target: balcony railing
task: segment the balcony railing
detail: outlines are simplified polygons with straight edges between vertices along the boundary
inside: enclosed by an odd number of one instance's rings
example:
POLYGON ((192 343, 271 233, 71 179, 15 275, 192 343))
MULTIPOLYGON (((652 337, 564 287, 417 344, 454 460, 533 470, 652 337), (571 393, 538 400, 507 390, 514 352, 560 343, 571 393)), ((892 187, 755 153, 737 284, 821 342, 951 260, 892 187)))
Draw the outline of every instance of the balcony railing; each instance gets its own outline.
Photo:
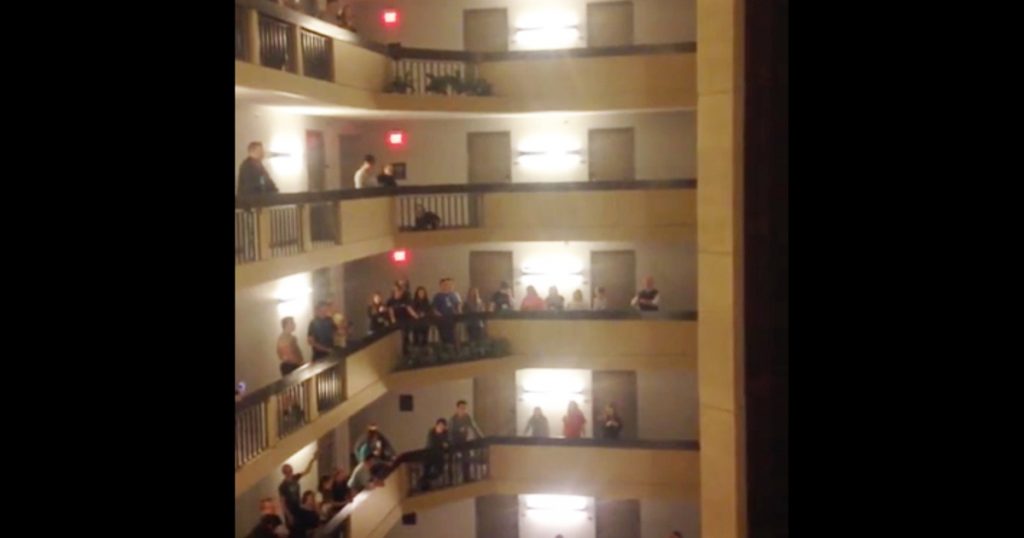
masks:
POLYGON ((237 264, 295 255, 315 249, 343 244, 342 231, 343 202, 374 198, 393 198, 395 202, 395 221, 391 225, 395 231, 438 231, 481 227, 485 221, 484 209, 486 196, 508 193, 539 193, 653 190, 693 190, 697 181, 690 179, 670 180, 639 180, 596 182, 457 184, 432 186, 380 187, 363 189, 267 195, 237 198, 235 212, 235 256, 237 264), (418 218, 420 209, 436 217, 418 218))
POLYGON ((502 357, 509 355, 509 344, 500 339, 489 338, 484 330, 479 338, 472 339, 464 327, 466 323, 494 320, 668 320, 692 321, 696 319, 695 312, 645 312, 629 311, 514 312, 464 314, 445 319, 432 318, 391 327, 373 334, 360 341, 350 341, 347 348, 336 348, 331 357, 306 364, 282 379, 245 395, 236 404, 236 468, 240 468, 260 455, 278 441, 294 434, 326 412, 344 402, 349 395, 345 375, 347 358, 366 349, 396 332, 407 335, 418 328, 434 332, 440 323, 455 323, 457 328, 456 344, 443 344, 434 339, 425 346, 406 346, 404 356, 393 361, 393 371, 444 365, 459 362, 502 357))
POLYGON ((310 16, 264 0, 236 0, 236 55, 237 59, 323 81, 340 83, 338 70, 344 71, 348 66, 334 64, 335 42, 380 54, 383 60, 391 59, 390 78, 383 87, 375 90, 391 93, 466 95, 488 96, 493 94, 490 84, 482 79, 481 64, 507 61, 691 53, 697 50, 693 42, 601 48, 578 48, 551 50, 474 53, 465 51, 407 48, 400 44, 386 45, 368 40, 352 32, 310 16))

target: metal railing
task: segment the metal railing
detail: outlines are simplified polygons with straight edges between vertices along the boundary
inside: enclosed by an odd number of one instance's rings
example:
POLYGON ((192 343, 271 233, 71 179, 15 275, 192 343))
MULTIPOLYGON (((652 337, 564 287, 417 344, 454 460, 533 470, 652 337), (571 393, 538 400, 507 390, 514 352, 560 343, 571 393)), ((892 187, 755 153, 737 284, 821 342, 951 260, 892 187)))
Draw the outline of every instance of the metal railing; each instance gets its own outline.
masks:
POLYGON ((256 211, 249 209, 236 209, 234 221, 234 235, 235 257, 236 264, 246 263, 256 261, 259 256, 258 229, 258 221, 256 211))
POLYGON ((292 53, 294 45, 294 30, 296 26, 259 12, 259 38, 260 64, 265 67, 292 72, 296 72, 296 63, 292 53))
POLYGON ((303 74, 308 77, 326 81, 332 81, 332 43, 328 37, 303 29, 301 33, 301 53, 303 64, 303 74))
POLYGON ((417 230, 431 230, 474 227, 479 225, 479 196, 471 193, 451 193, 449 194, 428 194, 402 195, 397 197, 398 207, 399 229, 404 231, 417 230))
POLYGON ((389 90, 394 93, 453 95, 465 93, 464 85, 466 81, 471 81, 478 78, 478 69, 476 64, 464 61, 403 58, 393 61, 391 67, 391 81, 401 81, 401 87, 393 87, 389 90))
POLYGON ((269 213, 270 229, 270 241, 271 257, 276 257, 299 254, 303 251, 303 226, 299 206, 283 206, 266 209, 269 213))

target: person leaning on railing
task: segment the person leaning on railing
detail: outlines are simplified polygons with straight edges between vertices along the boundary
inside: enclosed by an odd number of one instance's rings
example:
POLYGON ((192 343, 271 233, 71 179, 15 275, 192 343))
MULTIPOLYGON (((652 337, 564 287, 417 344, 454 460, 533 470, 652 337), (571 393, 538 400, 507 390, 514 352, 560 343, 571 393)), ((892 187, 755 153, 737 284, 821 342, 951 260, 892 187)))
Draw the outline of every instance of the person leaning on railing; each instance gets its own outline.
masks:
POLYGON ((423 474, 418 488, 422 491, 428 491, 431 487, 433 481, 437 478, 444 475, 445 467, 445 461, 449 453, 451 446, 446 419, 439 417, 428 433, 423 468, 423 474))
POLYGON ((247 196, 278 193, 278 189, 262 162, 265 156, 264 146, 261 142, 255 141, 250 143, 247 148, 248 156, 240 165, 237 192, 239 196, 247 196))
POLYGON ((435 230, 439 228, 441 223, 441 218, 436 214, 425 209, 423 205, 417 204, 415 208, 415 230, 435 230))
POLYGON ((326 358, 330 356, 333 350, 334 340, 337 329, 329 314, 330 303, 326 301, 321 301, 317 303, 315 311, 315 318, 310 322, 307 334, 308 343, 313 349, 313 359, 314 361, 326 358))
MULTIPOLYGON (((415 319, 419 320, 423 320, 431 313, 432 307, 428 292, 425 287, 421 286, 416 288, 416 290, 410 306, 415 313, 415 319)), ((428 342, 429 326, 425 323, 418 323, 412 330, 412 338, 414 346, 426 346, 428 342)))

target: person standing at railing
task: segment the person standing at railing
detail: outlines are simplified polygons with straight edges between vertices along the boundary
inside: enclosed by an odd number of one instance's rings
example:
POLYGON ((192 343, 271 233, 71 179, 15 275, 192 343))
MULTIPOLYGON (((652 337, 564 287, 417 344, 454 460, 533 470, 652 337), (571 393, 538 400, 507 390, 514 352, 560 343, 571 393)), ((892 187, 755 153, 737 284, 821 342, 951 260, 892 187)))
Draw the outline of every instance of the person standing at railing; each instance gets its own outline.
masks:
POLYGON ((280 361, 280 369, 282 377, 286 376, 299 367, 304 363, 304 359, 296 338, 294 334, 296 327, 295 321, 293 317, 289 316, 281 319, 282 332, 277 341, 277 354, 280 361))
POLYGON ((585 303, 582 291, 577 289, 573 292, 572 299, 565 306, 565 311, 583 311, 588 310, 587 304, 585 303))
POLYGON ((424 322, 432 309, 431 302, 427 290, 421 286, 416 289, 411 304, 415 320, 423 320, 412 329, 413 344, 416 346, 426 346, 428 342, 428 335, 430 327, 424 322))
POLYGON ((369 320, 369 334, 372 335, 378 334, 383 332, 395 323, 395 319, 393 311, 384 303, 379 292, 374 292, 367 307, 367 313, 369 320))
POLYGON ((509 284, 503 280, 500 284, 499 289, 492 295, 491 302, 489 306, 489 311, 494 312, 513 311, 512 296, 509 284))
POLYGON ((426 450, 423 473, 419 487, 422 492, 430 489, 433 481, 437 478, 445 475, 445 462, 451 446, 447 420, 439 417, 428 433, 426 444, 426 450))
POLYGON ((415 208, 415 230, 435 230, 439 228, 441 223, 441 218, 436 214, 425 209, 423 205, 417 204, 415 208))
POLYGON ((441 342, 447 345, 456 345, 456 336, 454 316, 462 312, 462 303, 457 293, 454 292, 454 279, 447 277, 440 280, 439 284, 441 289, 434 297, 432 305, 435 314, 441 318, 438 322, 437 326, 441 342))
POLYGON ((623 426, 621 417, 619 416, 613 403, 608 403, 605 408, 602 420, 602 431, 604 439, 618 439, 623 426))
POLYGON ((301 473, 295 473, 293 468, 289 463, 282 466, 281 471, 284 478, 278 489, 285 511, 286 520, 290 529, 295 530, 294 522, 301 507, 301 489, 300 482, 301 478, 310 472, 319 455, 319 446, 305 468, 301 473))
POLYGON ((383 168, 382 173, 377 176, 377 180, 378 186, 387 187, 397 187, 397 183, 393 171, 393 166, 390 164, 386 164, 383 168))
POLYGON ((524 436, 530 436, 536 438, 546 438, 550 437, 550 432, 548 419, 544 415, 541 407, 535 407, 532 415, 528 422, 524 431, 524 436))
POLYGON ((471 457, 474 456, 466 446, 471 439, 470 434, 472 434, 472 439, 481 439, 485 437, 468 411, 468 403, 464 400, 459 400, 456 405, 456 410, 449 422, 452 445, 461 463, 461 481, 467 481, 471 476, 471 457))
POLYGON ((593 298, 593 302, 592 311, 604 311, 608 309, 607 298, 606 291, 604 287, 598 287, 593 298))
POLYGON ((363 164, 361 166, 356 172, 354 176, 354 184, 356 189, 360 189, 374 186, 372 185, 372 170, 376 161, 375 157, 371 154, 367 154, 364 158, 363 164))
POLYGON ((521 304, 520 311, 543 311, 546 307, 545 301, 540 297, 535 288, 532 285, 527 287, 525 296, 521 304))
POLYGON ((576 439, 581 438, 585 430, 586 419, 575 400, 571 400, 568 405, 567 413, 563 420, 563 436, 567 439, 576 439))
POLYGON ((654 286, 654 279, 649 275, 645 280, 645 287, 637 293, 631 301, 631 305, 641 311, 659 311, 659 300, 660 296, 658 291, 654 286))
POLYGON ((248 196, 278 193, 278 189, 263 164, 265 153, 262 142, 254 141, 247 146, 248 156, 242 163, 239 170, 239 176, 237 190, 238 196, 248 196))
POLYGON ((402 354, 408 353, 409 335, 410 331, 408 325, 416 317, 416 313, 411 304, 411 297, 400 279, 394 283, 391 296, 387 301, 386 306, 391 313, 391 318, 400 326, 402 337, 402 354))
POLYGON ((321 301, 317 303, 315 310, 315 318, 310 322, 307 334, 308 343, 313 350, 313 355, 312 359, 315 361, 329 357, 333 350, 334 341, 335 335, 338 330, 329 314, 330 303, 326 301, 321 301))
POLYGON ((564 311, 565 300, 564 297, 559 294, 556 286, 551 286, 549 289, 549 293, 545 301, 546 309, 552 311, 564 311))
MULTIPOLYGON (((482 314, 487 310, 485 305, 480 296, 479 289, 474 287, 468 291, 464 309, 464 313, 475 314, 482 314)), ((468 334, 469 340, 475 342, 482 340, 484 335, 485 324, 482 318, 467 320, 465 323, 468 334)))

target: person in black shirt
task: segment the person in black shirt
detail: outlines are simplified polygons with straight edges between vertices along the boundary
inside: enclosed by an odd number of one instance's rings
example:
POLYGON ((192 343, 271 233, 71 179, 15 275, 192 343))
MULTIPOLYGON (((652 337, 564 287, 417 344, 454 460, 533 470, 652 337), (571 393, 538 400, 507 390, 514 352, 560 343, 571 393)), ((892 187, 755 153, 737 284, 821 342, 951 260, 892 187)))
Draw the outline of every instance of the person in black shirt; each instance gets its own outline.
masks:
POLYGON ((388 164, 383 167, 382 173, 377 176, 378 185, 384 187, 398 187, 393 172, 393 168, 391 164, 388 164))
POLYGON ((639 291, 635 297, 631 300, 631 305, 642 311, 659 311, 659 292, 654 286, 654 279, 648 275, 645 281, 645 288, 639 291))
POLYGON ((398 279, 393 286, 392 295, 387 301, 386 306, 390 310, 392 319, 401 327, 402 337, 402 350, 404 354, 408 350, 409 336, 410 332, 407 326, 410 321, 415 318, 416 314, 411 305, 411 298, 402 281, 398 279))
MULTIPOLYGON (((306 474, 310 472, 314 463, 317 459, 319 455, 319 447, 309 461, 306 468, 300 473, 295 473, 291 465, 287 464, 283 465, 281 469, 284 478, 279 486, 278 491, 287 513, 293 521, 301 508, 300 487, 299 480, 306 474)), ((292 526, 291 521, 288 527, 292 526)))
POLYGON ((280 527, 283 523, 282 519, 278 516, 273 514, 267 514, 262 516, 258 524, 246 538, 279 538, 275 530, 280 527))
POLYGON ((415 211, 416 211, 415 230, 434 230, 440 227, 441 220, 438 215, 425 209, 422 205, 417 205, 415 211))
POLYGON ((239 169, 238 196, 246 196, 278 193, 278 189, 264 166, 262 162, 265 154, 262 142, 251 142, 248 146, 248 157, 244 160, 239 169))
POLYGON ((333 349, 334 343, 334 338, 337 328, 329 314, 330 303, 326 301, 320 301, 317 305, 315 310, 316 316, 310 323, 307 333, 308 342, 313 349, 313 353, 312 357, 314 361, 329 357, 333 349))
POLYGON ((429 314, 432 308, 430 299, 427 290, 421 286, 416 289, 415 294, 411 302, 411 306, 417 320, 424 320, 412 330, 413 344, 419 346, 425 346, 428 340, 429 326, 425 323, 425 319, 429 314))
POLYGON ((511 293, 509 284, 507 282, 501 281, 499 290, 492 295, 489 311, 494 312, 510 311, 513 310, 511 293))
POLYGON ((439 418, 435 423, 434 427, 428 432, 424 470, 420 486, 421 491, 429 490, 433 480, 443 475, 445 467, 445 461, 449 454, 450 444, 449 433, 447 429, 447 419, 439 418))
POLYGON ((367 313, 369 320, 369 334, 376 334, 381 332, 394 323, 394 319, 392 311, 385 305, 379 292, 374 292, 367 307, 367 313))

